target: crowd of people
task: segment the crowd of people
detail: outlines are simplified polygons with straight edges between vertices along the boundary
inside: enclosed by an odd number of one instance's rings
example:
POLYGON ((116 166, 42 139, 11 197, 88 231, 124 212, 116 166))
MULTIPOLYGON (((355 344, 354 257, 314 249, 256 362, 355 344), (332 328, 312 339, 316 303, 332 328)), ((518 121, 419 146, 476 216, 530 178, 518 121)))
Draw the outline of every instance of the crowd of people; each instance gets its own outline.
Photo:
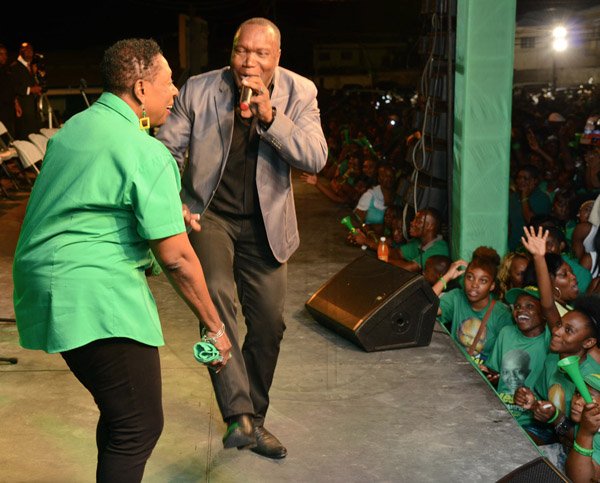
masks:
POLYGON ((514 417, 546 455, 574 481, 589 481, 590 475, 600 475, 600 436, 594 436, 600 428, 600 405, 586 402, 570 377, 558 369, 558 360, 577 355, 582 376, 591 394, 600 395, 600 233, 600 92, 591 86, 572 89, 531 91, 517 88, 514 93, 510 167, 507 252, 499 254, 495 249, 480 245, 469 260, 451 260, 447 238, 445 213, 427 206, 411 212, 401 189, 414 168, 410 160, 411 147, 420 139, 414 99, 381 96, 381 92, 325 94, 323 122, 330 152, 326 167, 319 175, 305 174, 300 178, 320 191, 328 199, 346 209, 352 223, 345 242, 375 251, 382 240, 389 246, 387 262, 423 275, 440 299, 438 319, 477 370, 485 376, 514 417))

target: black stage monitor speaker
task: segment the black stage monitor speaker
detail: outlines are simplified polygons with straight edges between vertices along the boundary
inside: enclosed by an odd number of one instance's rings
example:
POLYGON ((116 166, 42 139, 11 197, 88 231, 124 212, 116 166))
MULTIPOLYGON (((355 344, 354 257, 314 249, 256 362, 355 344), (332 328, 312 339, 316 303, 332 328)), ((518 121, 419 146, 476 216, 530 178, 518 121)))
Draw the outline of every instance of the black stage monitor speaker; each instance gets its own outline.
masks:
POLYGON ((559 471, 550 461, 543 457, 539 457, 514 470, 497 481, 497 483, 568 483, 570 480, 559 471))
POLYGON ((322 286, 305 304, 307 309, 316 321, 355 343, 368 352, 429 345, 431 338, 439 304, 438 298, 421 275, 407 271, 391 264, 379 260, 368 253, 353 261, 322 286))

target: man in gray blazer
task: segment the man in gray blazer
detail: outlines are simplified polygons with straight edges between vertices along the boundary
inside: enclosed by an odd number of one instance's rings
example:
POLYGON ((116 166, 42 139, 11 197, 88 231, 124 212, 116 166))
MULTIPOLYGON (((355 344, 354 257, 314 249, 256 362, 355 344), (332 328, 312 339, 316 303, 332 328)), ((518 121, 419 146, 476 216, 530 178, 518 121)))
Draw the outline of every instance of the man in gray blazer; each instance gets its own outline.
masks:
POLYGON ((254 452, 270 458, 284 458, 288 452, 277 438, 263 427, 269 403, 269 394, 284 330, 283 311, 287 279, 287 261, 299 245, 299 239, 291 179, 291 166, 310 173, 318 173, 326 163, 327 147, 321 126, 315 86, 311 81, 279 66, 280 50, 280 32, 272 22, 263 18, 253 18, 242 23, 234 37, 230 66, 190 78, 182 88, 169 117, 157 136, 170 150, 183 170, 181 198, 191 211, 202 214, 201 232, 190 232, 190 240, 202 264, 210 293, 232 343, 232 358, 220 373, 210 372, 221 414, 228 425, 223 441, 225 447, 251 448, 254 452), (240 348, 236 319, 235 286, 247 327, 247 335, 240 348))

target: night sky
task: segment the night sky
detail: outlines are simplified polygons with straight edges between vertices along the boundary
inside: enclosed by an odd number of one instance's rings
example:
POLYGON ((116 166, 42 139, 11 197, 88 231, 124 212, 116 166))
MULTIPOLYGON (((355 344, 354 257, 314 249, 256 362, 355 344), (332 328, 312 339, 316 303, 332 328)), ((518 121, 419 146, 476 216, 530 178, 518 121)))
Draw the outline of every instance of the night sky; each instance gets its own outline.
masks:
MULTIPOLYGON (((159 42, 174 72, 174 80, 178 75, 178 13, 192 13, 209 21, 209 69, 227 64, 233 33, 242 21, 253 16, 264 16, 276 21, 282 33, 282 52, 281 65, 310 76, 312 67, 312 47, 314 42, 350 42, 379 40, 406 43, 409 49, 414 48, 422 31, 427 29, 426 19, 421 13, 422 0, 198 0, 194 1, 162 0, 111 0, 101 2, 46 2, 31 8, 8 21, 5 16, 0 34, 0 42, 7 46, 11 59, 16 57, 19 44, 24 41, 32 42, 36 51, 46 54, 49 87, 66 87, 78 84, 81 77, 89 77, 94 84, 103 50, 117 40, 130 37, 152 37, 159 42)), ((517 0, 517 15, 535 9, 594 5, 594 0, 517 0)))

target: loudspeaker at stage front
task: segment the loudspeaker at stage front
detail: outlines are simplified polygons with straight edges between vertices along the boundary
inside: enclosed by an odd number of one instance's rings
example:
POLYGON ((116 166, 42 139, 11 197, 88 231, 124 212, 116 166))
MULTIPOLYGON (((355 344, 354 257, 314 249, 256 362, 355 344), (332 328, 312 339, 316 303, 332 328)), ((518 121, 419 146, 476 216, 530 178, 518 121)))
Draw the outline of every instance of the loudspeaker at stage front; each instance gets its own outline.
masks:
POLYGON ((429 345, 440 301, 422 275, 410 272, 388 263, 379 260, 368 253, 351 262, 314 293, 304 305, 318 323, 331 329, 368 352, 429 345))

